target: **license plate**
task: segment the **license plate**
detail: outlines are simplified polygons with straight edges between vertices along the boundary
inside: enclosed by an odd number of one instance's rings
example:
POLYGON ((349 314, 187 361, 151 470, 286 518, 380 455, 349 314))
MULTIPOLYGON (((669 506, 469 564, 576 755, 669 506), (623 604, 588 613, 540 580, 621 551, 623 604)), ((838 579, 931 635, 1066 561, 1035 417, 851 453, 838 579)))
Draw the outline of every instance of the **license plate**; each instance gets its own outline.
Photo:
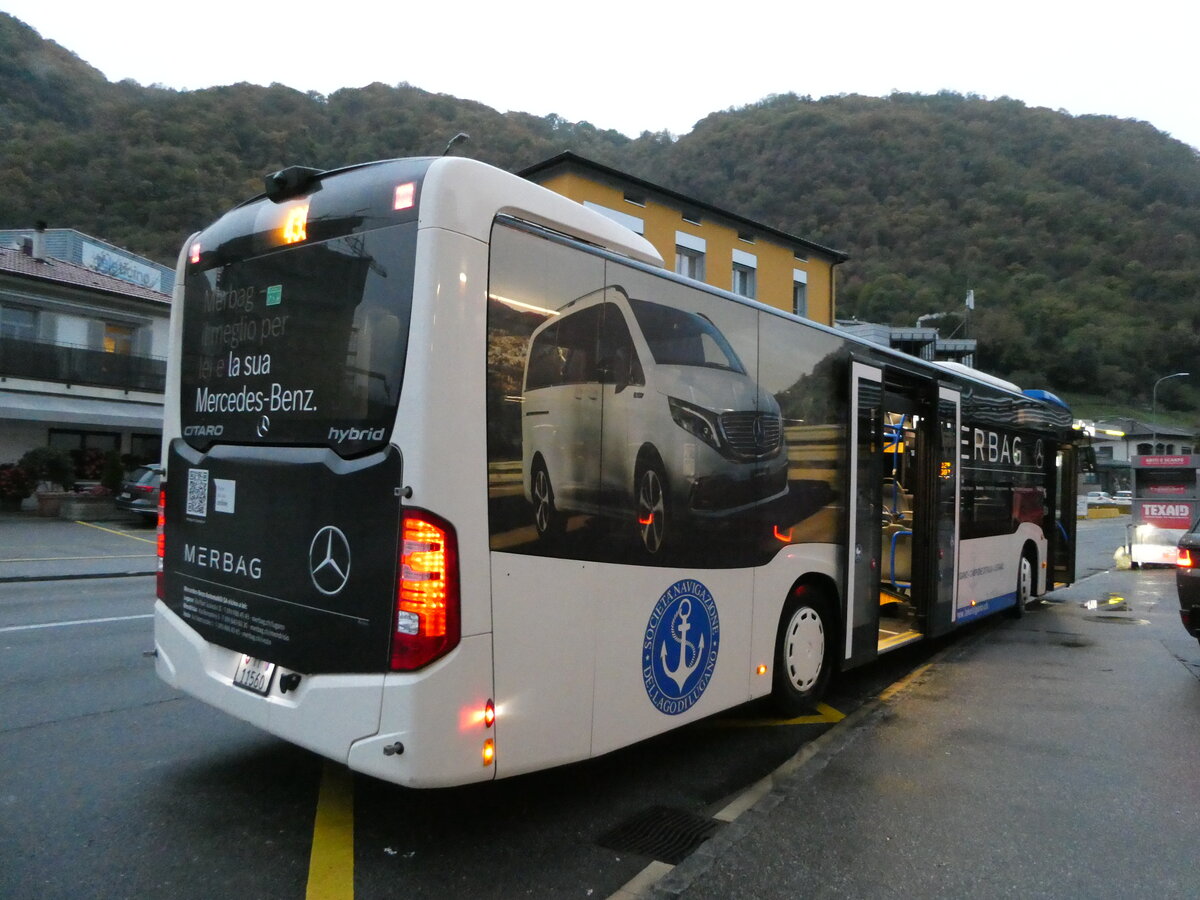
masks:
POLYGON ((275 669, 275 664, 242 654, 232 682, 238 686, 263 695, 268 694, 272 677, 275 669))
POLYGON ((123 492, 119 495, 119 499, 128 499, 132 496, 130 492, 123 492))

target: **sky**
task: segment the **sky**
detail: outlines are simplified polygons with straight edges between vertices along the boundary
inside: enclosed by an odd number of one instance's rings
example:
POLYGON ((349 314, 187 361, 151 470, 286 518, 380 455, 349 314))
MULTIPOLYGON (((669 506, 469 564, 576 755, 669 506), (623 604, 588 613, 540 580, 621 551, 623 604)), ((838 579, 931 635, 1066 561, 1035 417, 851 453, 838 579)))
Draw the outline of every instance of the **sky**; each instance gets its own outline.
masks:
POLYGON ((410 85, 507 110, 562 117, 635 136, 646 130, 683 135, 708 113, 750 104, 772 94, 824 95, 956 92, 1021 100, 1030 106, 1142 120, 1200 149, 1200 80, 1195 62, 1200 29, 1200 5, 1190 0, 1123 2, 944 0, 806 2, 802 0, 744 0, 724 5, 696 0, 604 0, 593 5, 543 0, 325 3, 305 2, 117 0, 104 4, 74 0, 0 0, 0 7, 94 66, 110 78, 187 90, 241 82, 274 83, 323 94, 376 82, 410 85))

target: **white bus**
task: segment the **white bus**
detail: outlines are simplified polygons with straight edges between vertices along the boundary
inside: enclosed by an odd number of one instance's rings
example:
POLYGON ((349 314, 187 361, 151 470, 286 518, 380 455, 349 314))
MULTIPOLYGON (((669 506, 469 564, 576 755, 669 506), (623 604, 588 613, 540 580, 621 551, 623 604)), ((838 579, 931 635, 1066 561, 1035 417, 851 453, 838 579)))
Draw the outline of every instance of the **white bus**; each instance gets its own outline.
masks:
POLYGON ((815 704, 833 674, 1002 608, 1020 614, 1029 598, 1073 577, 1074 450, 1070 412, 1058 401, 959 369, 922 362, 668 272, 648 242, 589 209, 507 173, 467 159, 400 159, 326 172, 295 168, 267 177, 267 193, 238 207, 188 241, 180 256, 171 327, 156 642, 158 675, 201 700, 358 771, 412 787, 488 780, 590 758, 767 694, 792 714, 815 704))

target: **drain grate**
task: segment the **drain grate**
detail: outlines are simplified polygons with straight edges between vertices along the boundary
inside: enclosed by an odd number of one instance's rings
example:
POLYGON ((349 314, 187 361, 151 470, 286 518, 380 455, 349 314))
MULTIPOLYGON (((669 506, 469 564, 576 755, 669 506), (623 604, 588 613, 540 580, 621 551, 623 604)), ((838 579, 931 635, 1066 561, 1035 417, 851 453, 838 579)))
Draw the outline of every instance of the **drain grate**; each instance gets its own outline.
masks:
POLYGON ((714 834, 720 824, 711 818, 664 807, 653 807, 636 815, 599 838, 598 844, 608 849, 647 856, 659 861, 674 865, 680 863, 702 843, 714 834))

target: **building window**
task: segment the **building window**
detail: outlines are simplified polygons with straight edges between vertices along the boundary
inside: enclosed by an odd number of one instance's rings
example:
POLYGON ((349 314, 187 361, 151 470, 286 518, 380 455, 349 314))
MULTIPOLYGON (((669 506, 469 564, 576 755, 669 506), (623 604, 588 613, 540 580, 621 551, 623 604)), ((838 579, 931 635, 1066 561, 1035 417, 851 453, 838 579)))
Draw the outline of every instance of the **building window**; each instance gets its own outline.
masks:
POLYGON ((1153 452, 1153 445, 1149 443, 1139 443, 1137 446, 1137 455, 1151 455, 1153 452))
POLYGON ((799 250, 794 250, 794 257, 797 261, 806 262, 808 261, 808 256, 806 252, 799 250))
POLYGON ((23 340, 34 340, 36 336, 37 318, 37 313, 33 310, 16 307, 6 306, 0 308, 0 338, 11 338, 23 340))
POLYGON ((624 200, 629 203, 643 207, 646 205, 646 198, 645 194, 628 191, 624 191, 624 200))
POLYGON ((754 244, 756 239, 754 234, 749 232, 738 232, 738 240, 747 243, 754 244))
POLYGON ((103 348, 105 352, 127 355, 131 355, 133 347, 134 329, 129 326, 105 323, 104 327, 103 348))
POLYGON ((1097 446, 1094 448, 1096 458, 1111 460, 1113 459, 1114 448, 1110 445, 1106 446, 1097 446))
POLYGON ((162 439, 160 435, 152 434, 135 433, 131 435, 130 454, 134 463, 138 465, 159 464, 162 454, 162 439))
POLYGON ((703 281, 705 277, 704 252, 676 245, 675 272, 698 281, 703 281))
POLYGON ((695 225, 700 225, 702 221, 699 213, 697 212, 685 210, 681 212, 681 217, 684 222, 695 225))
POLYGON ((734 262, 733 267, 732 291, 745 297, 753 299, 756 295, 756 269, 734 262))
POLYGON ((640 235, 644 235, 645 231, 644 220, 620 211, 612 209, 590 201, 584 201, 584 206, 597 212, 640 235))
POLYGON ((1189 445, 1182 445, 1180 449, 1180 455, 1191 455, 1194 449, 1189 445))
POLYGON ((705 239, 686 232, 676 231, 675 240, 676 247, 675 272, 682 275, 701 281, 705 281, 705 255, 707 247, 705 239))
POLYGON ((733 292, 752 299, 756 297, 756 280, 757 256, 734 248, 732 255, 732 288, 733 292))
POLYGON ((808 317, 807 278, 807 273, 802 270, 797 270, 793 269, 793 311, 795 315, 803 317, 808 317))
POLYGON ((104 432, 51 428, 49 432, 49 446, 66 450, 81 450, 94 449, 104 451, 120 451, 120 434, 113 432, 104 432))

